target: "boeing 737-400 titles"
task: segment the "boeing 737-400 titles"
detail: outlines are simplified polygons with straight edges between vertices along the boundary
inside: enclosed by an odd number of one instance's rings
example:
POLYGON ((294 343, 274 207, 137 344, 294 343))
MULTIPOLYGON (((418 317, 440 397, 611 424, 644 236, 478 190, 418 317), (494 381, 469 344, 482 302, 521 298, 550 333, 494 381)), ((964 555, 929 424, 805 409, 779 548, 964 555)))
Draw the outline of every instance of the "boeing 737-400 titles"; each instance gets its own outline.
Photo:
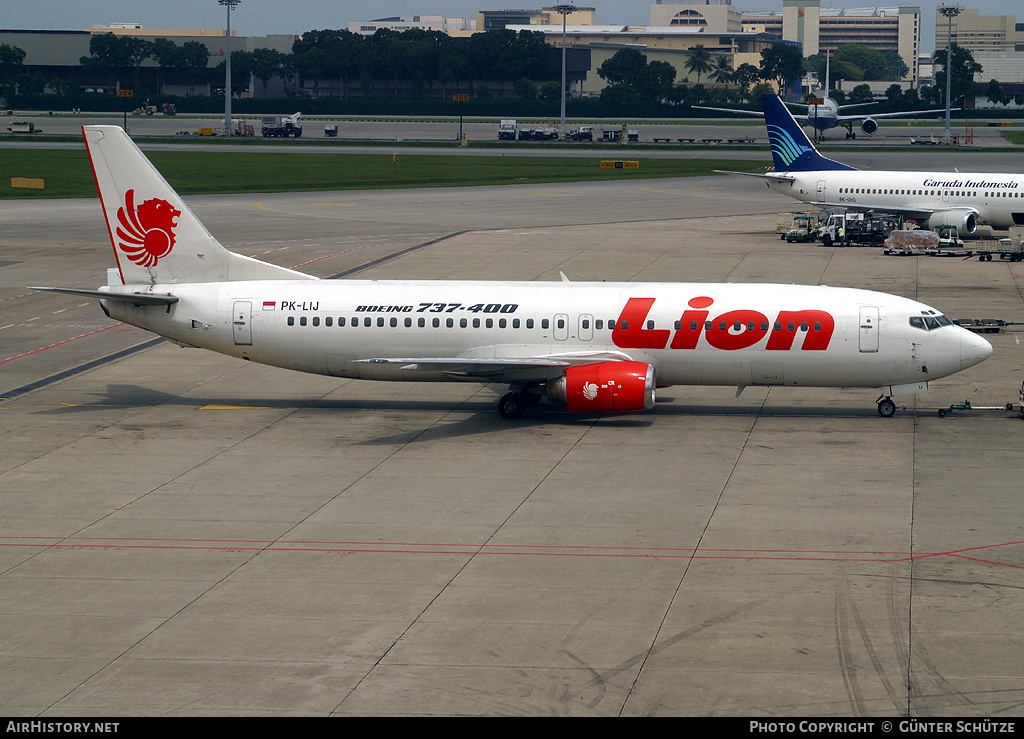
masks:
POLYGON ((120 127, 87 125, 83 130, 118 268, 108 285, 94 291, 74 288, 37 288, 95 297, 109 317, 151 331, 183 347, 199 347, 247 360, 316 374, 372 380, 501 383, 510 387, 497 406, 502 417, 513 418, 544 397, 564 403, 569 412, 635 411, 652 408, 657 387, 676 385, 781 386, 880 388, 879 414, 893 415, 892 395, 925 391, 929 382, 980 363, 993 351, 989 342, 955 325, 938 310, 910 299, 859 289, 767 284, 513 282, 333 280, 322 279, 227 251, 205 228, 120 127))

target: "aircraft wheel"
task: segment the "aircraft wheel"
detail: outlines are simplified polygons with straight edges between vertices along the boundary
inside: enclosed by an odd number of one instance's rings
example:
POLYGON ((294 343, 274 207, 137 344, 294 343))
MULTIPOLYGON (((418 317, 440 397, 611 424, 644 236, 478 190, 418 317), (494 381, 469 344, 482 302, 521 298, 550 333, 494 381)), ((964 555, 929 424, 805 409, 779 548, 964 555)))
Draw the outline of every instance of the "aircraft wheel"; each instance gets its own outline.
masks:
POLYGON ((891 398, 885 398, 880 400, 877 407, 879 415, 886 418, 891 417, 895 414, 896 407, 891 398))
POLYGON ((526 408, 527 403, 523 397, 519 392, 509 392, 500 399, 498 405, 498 411, 500 416, 508 420, 515 420, 522 416, 526 408))

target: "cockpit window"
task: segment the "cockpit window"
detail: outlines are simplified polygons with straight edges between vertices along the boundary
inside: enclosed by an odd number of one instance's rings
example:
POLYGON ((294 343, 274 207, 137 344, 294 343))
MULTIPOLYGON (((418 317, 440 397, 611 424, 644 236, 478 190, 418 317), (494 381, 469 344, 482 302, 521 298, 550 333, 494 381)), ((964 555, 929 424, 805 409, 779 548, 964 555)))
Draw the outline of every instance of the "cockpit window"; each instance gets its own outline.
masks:
POLYGON ((916 316, 910 317, 909 322, 912 327, 927 331, 935 330, 944 326, 949 326, 954 324, 946 316, 939 314, 925 316, 916 316))

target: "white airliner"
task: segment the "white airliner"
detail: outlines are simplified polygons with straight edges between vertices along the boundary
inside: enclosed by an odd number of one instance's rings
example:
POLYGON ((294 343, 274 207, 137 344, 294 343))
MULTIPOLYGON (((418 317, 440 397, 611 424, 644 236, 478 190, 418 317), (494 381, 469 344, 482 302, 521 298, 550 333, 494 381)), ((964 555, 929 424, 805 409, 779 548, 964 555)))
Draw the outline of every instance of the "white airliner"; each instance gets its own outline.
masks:
MULTIPOLYGON (((825 131, 841 126, 847 128, 846 139, 856 139, 856 133, 853 129, 854 124, 859 123, 861 131, 866 135, 872 135, 878 131, 877 119, 887 119, 932 114, 945 114, 945 109, 938 109, 850 115, 844 115, 841 111, 877 104, 873 102, 839 105, 835 99, 822 95, 820 104, 786 103, 807 109, 807 113, 793 117, 802 126, 808 126, 814 129, 816 139, 822 137, 825 131)), ((766 113, 739 109, 693 106, 699 109, 763 117, 766 113)), ((828 65, 827 61, 824 91, 830 90, 828 65)), ((958 107, 950 110, 960 110, 958 107)))
POLYGON ((224 250, 119 126, 86 126, 84 133, 118 267, 101 289, 39 288, 98 298, 108 317, 151 331, 185 347, 199 347, 251 361, 323 375, 389 381, 467 381, 510 385, 497 407, 503 417, 514 418, 544 396, 564 403, 568 410, 586 412, 635 411, 653 407, 656 387, 686 385, 860 387, 881 388, 878 411, 886 417, 896 411, 891 395, 924 391, 930 381, 978 364, 991 354, 992 345, 921 302, 876 292, 820 286, 724 284, 324 280, 224 250))
POLYGON ((729 173, 764 178, 771 189, 799 201, 823 207, 841 207, 851 210, 895 214, 917 221, 933 230, 940 226, 954 226, 961 235, 974 234, 980 223, 1001 230, 1024 224, 1024 176, 1011 174, 910 171, 860 171, 820 155, 777 96, 765 94, 762 100, 775 171, 766 173, 729 173))

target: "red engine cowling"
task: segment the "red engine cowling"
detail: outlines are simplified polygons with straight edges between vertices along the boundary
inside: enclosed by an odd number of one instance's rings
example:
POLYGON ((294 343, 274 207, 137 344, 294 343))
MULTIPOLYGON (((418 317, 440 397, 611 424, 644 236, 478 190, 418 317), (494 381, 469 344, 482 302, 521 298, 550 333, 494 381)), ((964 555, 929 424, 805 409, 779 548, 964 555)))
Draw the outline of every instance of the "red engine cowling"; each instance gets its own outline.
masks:
POLYGON ((548 383, 546 390, 548 397, 566 402, 567 410, 575 412, 603 412, 645 410, 653 407, 655 399, 654 367, 644 362, 625 361, 621 362, 606 362, 570 367, 560 379, 548 383))

